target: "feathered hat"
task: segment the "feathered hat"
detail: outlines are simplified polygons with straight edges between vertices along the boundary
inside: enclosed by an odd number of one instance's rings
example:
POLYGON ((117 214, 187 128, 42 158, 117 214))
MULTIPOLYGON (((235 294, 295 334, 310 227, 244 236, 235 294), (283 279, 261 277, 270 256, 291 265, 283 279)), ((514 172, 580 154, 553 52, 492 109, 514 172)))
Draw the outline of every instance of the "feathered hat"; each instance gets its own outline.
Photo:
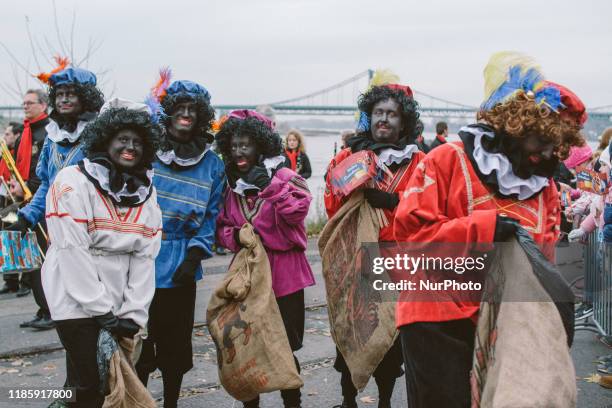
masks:
POLYGON ((41 73, 36 76, 40 81, 53 87, 69 84, 74 84, 76 83, 86 85, 91 85, 95 86, 97 83, 96 75, 91 71, 71 66, 68 66, 69 62, 68 58, 56 56, 55 59, 58 66, 49 72, 47 73, 41 73))
POLYGON ((514 98, 521 91, 533 96, 537 104, 548 106, 551 110, 558 112, 561 105, 561 95, 559 89, 546 82, 540 67, 532 57, 521 53, 509 51, 502 51, 492 55, 484 70, 484 101, 481 105, 481 109, 487 111, 492 109, 495 105, 503 103, 514 98))

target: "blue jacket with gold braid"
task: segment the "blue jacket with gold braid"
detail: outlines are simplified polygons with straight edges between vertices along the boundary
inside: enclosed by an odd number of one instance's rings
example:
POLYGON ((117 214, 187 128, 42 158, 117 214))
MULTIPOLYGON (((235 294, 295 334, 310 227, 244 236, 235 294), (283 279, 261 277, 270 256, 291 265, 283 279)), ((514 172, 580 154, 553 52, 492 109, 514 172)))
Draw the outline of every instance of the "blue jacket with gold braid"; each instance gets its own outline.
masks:
MULTIPOLYGON (((188 248, 198 247, 205 251, 205 258, 212 257, 212 246, 215 240, 215 224, 222 198, 222 194, 225 183, 225 171, 223 162, 213 151, 208 150, 196 164, 189 166, 180 166, 173 162, 169 166, 159 160, 154 163, 154 169, 155 173, 153 183, 157 190, 157 200, 162 212, 163 226, 163 232, 160 252, 156 259, 156 288, 169 288, 177 286, 172 282, 172 276, 184 259, 188 248)), ((202 270, 200 265, 196 273, 196 280, 200 280, 202 276, 202 270)))

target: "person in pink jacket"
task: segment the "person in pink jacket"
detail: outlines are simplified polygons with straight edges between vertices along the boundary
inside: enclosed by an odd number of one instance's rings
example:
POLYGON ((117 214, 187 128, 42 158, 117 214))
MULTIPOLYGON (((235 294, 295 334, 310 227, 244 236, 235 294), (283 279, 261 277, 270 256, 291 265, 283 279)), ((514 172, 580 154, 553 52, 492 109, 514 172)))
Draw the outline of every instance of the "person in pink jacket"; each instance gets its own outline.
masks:
MULTIPOLYGON (((280 137, 273 129, 273 123, 269 118, 250 110, 232 111, 216 136, 217 145, 225 160, 228 185, 225 194, 224 207, 217 219, 217 242, 224 247, 236 252, 242 247, 237 233, 245 223, 250 223, 258 234, 265 248, 270 264, 272 276, 272 288, 275 294, 291 348, 294 352, 302 347, 305 319, 304 288, 315 284, 314 277, 305 254, 307 239, 304 221, 307 215, 312 197, 303 178, 290 169, 283 167, 285 161, 280 137)), ((285 407, 301 407, 301 389, 282 390, 281 394, 285 407)), ((259 398, 244 403, 246 408, 259 407, 259 398)), ((299 372, 299 361, 295 359, 299 372)))

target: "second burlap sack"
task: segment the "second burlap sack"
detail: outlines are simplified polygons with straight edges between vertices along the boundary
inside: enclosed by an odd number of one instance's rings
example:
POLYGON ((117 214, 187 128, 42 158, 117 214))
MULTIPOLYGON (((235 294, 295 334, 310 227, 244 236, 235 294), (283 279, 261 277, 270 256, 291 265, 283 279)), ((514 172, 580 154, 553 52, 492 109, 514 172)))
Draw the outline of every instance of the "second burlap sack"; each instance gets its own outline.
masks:
POLYGON ((252 400, 260 394, 279 390, 300 388, 303 383, 298 373, 272 287, 272 280, 269 261, 262 243, 250 224, 245 224, 240 231, 240 240, 244 247, 235 256, 224 279, 214 292, 209 302, 207 310, 207 321, 209 330, 217 349, 218 372, 221 384, 228 393, 237 400, 246 401, 252 400))
POLYGON ((322 260, 323 274, 325 281, 331 334, 351 373, 353 383, 357 389, 363 390, 372 374, 393 344, 398 334, 395 325, 395 308, 396 296, 388 292, 381 292, 374 290, 368 278, 368 270, 362 272, 361 266, 364 261, 362 243, 370 243, 368 250, 369 256, 376 256, 375 251, 378 242, 380 229, 385 220, 382 212, 371 207, 364 198, 362 192, 354 192, 343 206, 327 223, 321 234, 318 244, 322 260))

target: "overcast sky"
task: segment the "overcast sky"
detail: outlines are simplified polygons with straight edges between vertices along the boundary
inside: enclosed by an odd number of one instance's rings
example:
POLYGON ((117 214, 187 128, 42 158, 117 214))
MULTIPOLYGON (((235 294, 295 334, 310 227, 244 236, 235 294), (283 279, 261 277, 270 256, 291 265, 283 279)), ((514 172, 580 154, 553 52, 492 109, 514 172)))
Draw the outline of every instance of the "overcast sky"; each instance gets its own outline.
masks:
MULTIPOLYGON (((214 103, 262 103, 298 96, 329 86, 368 68, 388 68, 396 72, 403 82, 420 91, 470 105, 480 105, 483 91, 482 70, 492 52, 503 50, 519 50, 534 56, 540 63, 547 77, 570 87, 591 107, 612 104, 612 0, 517 1, 465 0, 390 1, 386 0, 260 0, 148 1, 108 0, 103 2, 55 0, 63 36, 69 37, 72 14, 76 9, 75 45, 77 55, 82 58, 90 37, 103 42, 89 66, 99 71, 110 69, 104 78, 105 92, 115 87, 115 96, 141 100, 155 80, 158 68, 165 65, 172 66, 175 79, 193 79, 210 89, 214 103)), ((36 71, 26 34, 25 15, 30 18, 33 35, 44 44, 43 34, 57 47, 51 0, 4 1, 0 18, 0 40, 24 63, 29 62, 31 71, 36 71)), ((0 83, 13 84, 10 59, 0 48, 0 83)), ((0 105, 15 104, 15 100, 0 89, 0 105)), ((51 67, 41 61, 47 71, 51 67)))

